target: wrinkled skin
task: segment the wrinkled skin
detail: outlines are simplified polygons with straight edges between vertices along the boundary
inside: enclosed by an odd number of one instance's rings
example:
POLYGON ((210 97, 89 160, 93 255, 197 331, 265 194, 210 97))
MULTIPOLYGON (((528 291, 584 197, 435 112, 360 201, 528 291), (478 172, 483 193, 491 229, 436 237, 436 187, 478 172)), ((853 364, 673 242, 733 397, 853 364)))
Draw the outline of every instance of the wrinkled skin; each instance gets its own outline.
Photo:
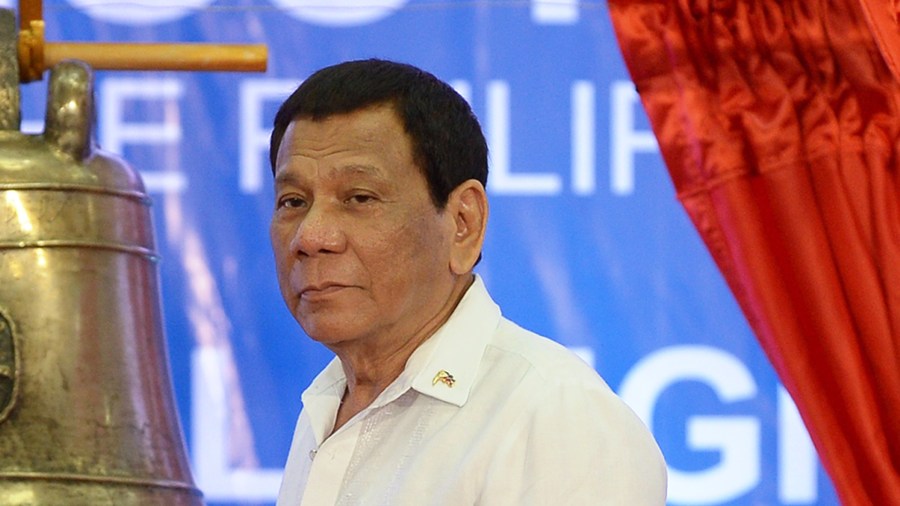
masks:
POLYGON ((463 214, 475 208, 487 217, 483 186, 471 180, 453 192, 446 208, 439 211, 431 200, 425 176, 413 161, 412 146, 396 114, 390 105, 381 105, 316 121, 300 118, 289 125, 277 155, 275 174, 275 210, 270 229, 279 283, 287 306, 309 336, 333 350, 341 358, 349 380, 397 375, 411 352, 446 320, 472 278, 471 270, 483 240, 484 222, 473 223, 463 214), (474 233, 478 238, 461 246, 461 240, 474 233))

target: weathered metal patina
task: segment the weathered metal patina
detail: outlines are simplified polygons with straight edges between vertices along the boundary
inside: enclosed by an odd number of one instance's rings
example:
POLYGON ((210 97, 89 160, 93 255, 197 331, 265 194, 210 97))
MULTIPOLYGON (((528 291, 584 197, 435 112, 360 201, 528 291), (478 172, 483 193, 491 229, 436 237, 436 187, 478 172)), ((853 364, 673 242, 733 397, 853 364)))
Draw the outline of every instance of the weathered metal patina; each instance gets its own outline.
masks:
POLYGON ((62 62, 53 69, 49 81, 45 131, 41 136, 20 133, 19 78, 15 49, 17 31, 13 12, 0 9, 0 289, 0 505, 202 505, 202 496, 193 484, 173 398, 162 322, 154 237, 148 200, 138 174, 120 160, 99 151, 92 142, 93 112, 91 68, 79 62, 62 62))

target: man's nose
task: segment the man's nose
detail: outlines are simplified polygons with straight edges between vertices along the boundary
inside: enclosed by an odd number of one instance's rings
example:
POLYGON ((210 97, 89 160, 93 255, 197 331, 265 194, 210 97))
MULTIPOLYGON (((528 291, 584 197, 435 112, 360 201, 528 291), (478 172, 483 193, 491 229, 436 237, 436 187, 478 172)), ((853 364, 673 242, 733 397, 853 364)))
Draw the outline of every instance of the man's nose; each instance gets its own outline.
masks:
POLYGON ((312 256, 324 253, 340 253, 346 245, 346 238, 341 225, 339 217, 335 211, 328 209, 325 204, 313 204, 301 221, 292 239, 291 248, 297 255, 306 256, 312 256))

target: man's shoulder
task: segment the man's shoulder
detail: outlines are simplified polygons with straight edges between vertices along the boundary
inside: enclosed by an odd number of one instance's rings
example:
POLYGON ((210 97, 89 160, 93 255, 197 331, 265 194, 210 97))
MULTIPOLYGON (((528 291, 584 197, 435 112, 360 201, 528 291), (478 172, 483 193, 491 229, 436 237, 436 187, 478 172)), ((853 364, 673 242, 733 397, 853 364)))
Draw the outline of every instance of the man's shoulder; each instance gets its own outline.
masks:
POLYGON ((519 368, 528 376, 533 376, 535 380, 548 385, 562 384, 581 385, 587 387, 608 388, 605 382, 595 370, 577 354, 555 341, 528 330, 502 317, 496 332, 486 350, 491 355, 486 358, 496 366, 505 366, 519 368))

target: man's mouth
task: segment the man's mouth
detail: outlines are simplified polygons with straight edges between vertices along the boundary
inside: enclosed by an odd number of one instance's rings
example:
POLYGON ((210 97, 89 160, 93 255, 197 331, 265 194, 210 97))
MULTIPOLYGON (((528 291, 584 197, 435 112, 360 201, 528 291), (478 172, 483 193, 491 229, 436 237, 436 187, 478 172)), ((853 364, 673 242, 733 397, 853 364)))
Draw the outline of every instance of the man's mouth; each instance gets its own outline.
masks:
POLYGON ((328 297, 350 287, 347 285, 329 282, 312 285, 306 286, 300 290, 299 295, 300 299, 308 301, 328 297))

